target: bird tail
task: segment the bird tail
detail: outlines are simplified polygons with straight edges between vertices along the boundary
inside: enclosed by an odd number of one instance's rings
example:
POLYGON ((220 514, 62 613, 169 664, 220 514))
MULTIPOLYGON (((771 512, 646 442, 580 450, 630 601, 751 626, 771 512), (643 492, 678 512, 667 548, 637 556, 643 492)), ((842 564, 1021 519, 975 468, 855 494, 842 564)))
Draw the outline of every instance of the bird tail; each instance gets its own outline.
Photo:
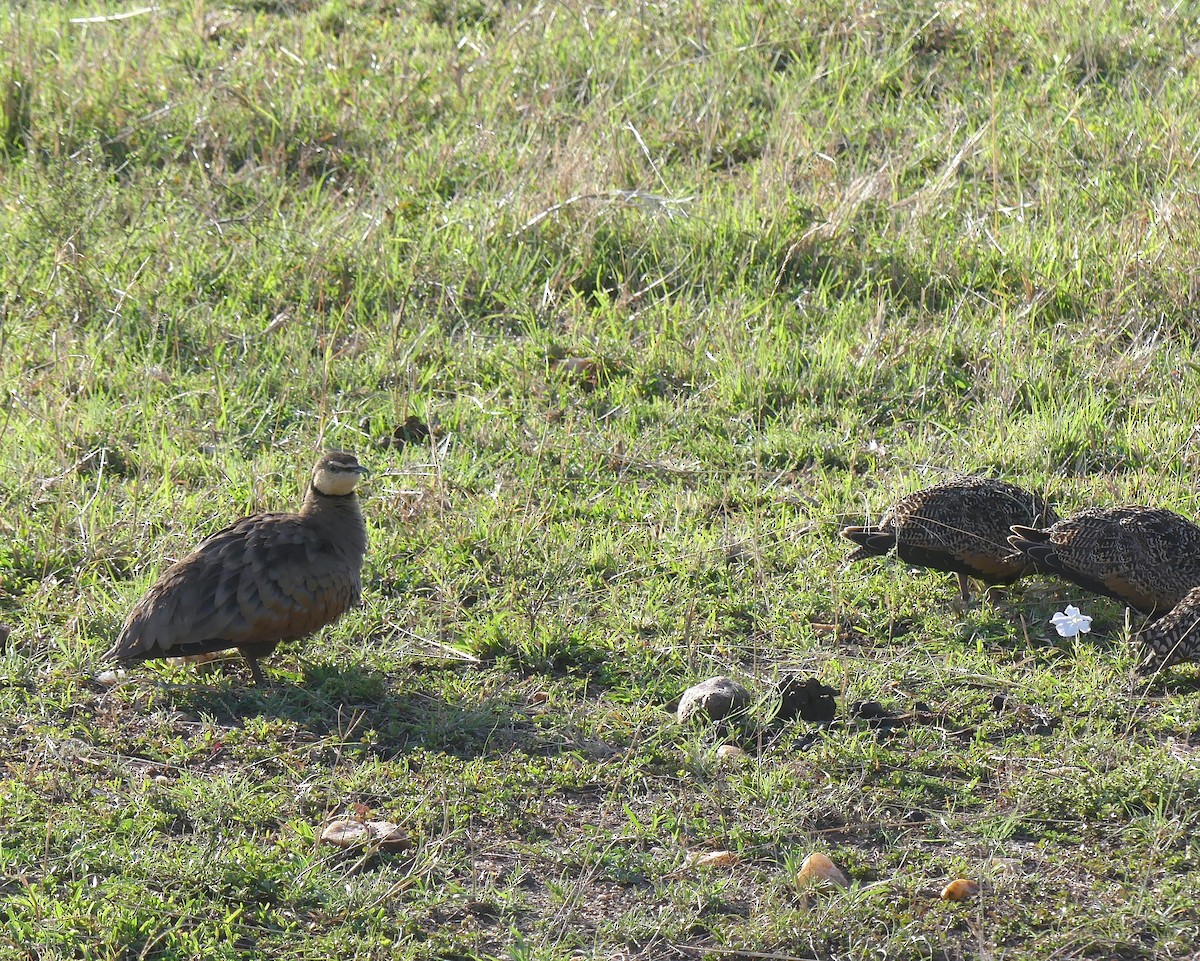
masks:
POLYGON ((880 556, 886 554, 896 546, 896 538, 894 532, 883 528, 868 526, 852 526, 842 529, 841 535, 859 545, 858 549, 852 552, 847 558, 847 562, 855 562, 873 556, 880 556))
POLYGON ((1015 554, 1024 557, 1043 573, 1059 573, 1059 565, 1054 564, 1054 547, 1050 542, 1050 532, 1046 530, 1014 524, 1010 529, 1012 533, 1007 539, 1015 554))

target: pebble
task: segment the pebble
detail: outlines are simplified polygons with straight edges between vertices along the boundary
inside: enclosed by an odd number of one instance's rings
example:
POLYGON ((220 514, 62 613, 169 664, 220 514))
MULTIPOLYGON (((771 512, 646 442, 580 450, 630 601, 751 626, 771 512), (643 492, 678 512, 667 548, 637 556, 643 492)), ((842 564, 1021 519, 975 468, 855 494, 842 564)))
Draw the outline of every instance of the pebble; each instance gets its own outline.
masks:
POLYGON ((681 697, 677 710, 677 717, 680 723, 687 723, 697 719, 715 721, 720 721, 743 712, 750 706, 750 695, 746 688, 728 676, 718 676, 701 682, 686 690, 681 697))
POLYGON ((942 889, 940 896, 942 900, 948 900, 959 901, 964 900, 978 893, 981 885, 975 880, 964 878, 959 878, 950 882, 942 889))
POLYGON ((812 852, 804 861, 797 876, 797 882, 802 885, 813 882, 822 881, 827 881, 841 888, 849 887, 849 882, 844 873, 824 854, 817 852, 812 852))
POLYGON ((407 849, 413 846, 413 842, 400 826, 392 822, 381 820, 364 821, 353 819, 339 819, 329 823, 321 832, 320 841, 342 848, 348 848, 371 842, 381 849, 394 851, 407 849))

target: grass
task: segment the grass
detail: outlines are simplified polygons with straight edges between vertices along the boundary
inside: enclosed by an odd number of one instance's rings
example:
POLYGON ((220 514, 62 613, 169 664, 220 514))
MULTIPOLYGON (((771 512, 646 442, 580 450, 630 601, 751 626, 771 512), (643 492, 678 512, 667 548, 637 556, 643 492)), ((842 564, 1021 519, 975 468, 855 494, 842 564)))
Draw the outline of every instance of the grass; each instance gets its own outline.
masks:
POLYGON ((1192 25, 1183 9, 1073 3, 644 3, 625 7, 439 0, 397 6, 369 0, 192 2, 141 12, 92 3, 6 4, 0 17, 0 620, 13 631, 0 654, 0 954, 13 957, 246 958, 1185 958, 1200 939, 1196 671, 1187 664, 1146 683, 1118 606, 1033 578, 994 601, 953 607, 953 581, 883 561, 846 569, 837 529, 950 472, 987 470, 1051 494, 1062 508, 1139 501, 1196 514, 1199 122, 1192 25), (150 664, 113 689, 93 680, 128 608, 168 560, 244 512, 290 508, 319 447, 348 446, 370 465, 365 604, 334 626, 270 659, 271 690, 252 689, 240 663, 206 674, 150 664), (667 708, 695 680, 727 672, 760 695, 742 761, 718 761, 714 734, 675 726, 667 708), (839 691, 835 725, 766 724, 771 682, 795 669, 839 691), (411 833, 409 851, 336 850, 317 841, 326 822, 343 816, 385 817, 411 833), (847 892, 797 890, 794 876, 811 850, 825 851, 855 882, 847 892), (1093 635, 1063 641, 1046 620, 1070 601, 1097 617, 1093 635), (960 874, 986 882, 981 896, 956 905, 937 893, 960 874), (688 855, 722 849, 740 856, 734 868, 691 869, 688 855), (854 709, 870 700, 910 721, 880 725, 854 709), (409 417, 432 430, 390 440, 409 417))

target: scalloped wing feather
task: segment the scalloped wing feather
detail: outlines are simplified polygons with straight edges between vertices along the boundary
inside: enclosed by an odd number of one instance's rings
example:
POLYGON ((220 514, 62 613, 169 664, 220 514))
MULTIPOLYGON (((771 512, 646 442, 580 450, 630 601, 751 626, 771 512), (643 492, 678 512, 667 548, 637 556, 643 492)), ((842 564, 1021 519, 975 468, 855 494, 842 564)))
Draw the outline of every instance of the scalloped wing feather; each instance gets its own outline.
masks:
POLYGON ((318 530, 294 514, 271 514, 245 518, 207 539, 191 553, 167 569, 132 610, 108 657, 126 660, 195 654, 241 646, 273 646, 279 642, 303 636, 331 623, 361 598, 360 558, 350 558, 318 530))

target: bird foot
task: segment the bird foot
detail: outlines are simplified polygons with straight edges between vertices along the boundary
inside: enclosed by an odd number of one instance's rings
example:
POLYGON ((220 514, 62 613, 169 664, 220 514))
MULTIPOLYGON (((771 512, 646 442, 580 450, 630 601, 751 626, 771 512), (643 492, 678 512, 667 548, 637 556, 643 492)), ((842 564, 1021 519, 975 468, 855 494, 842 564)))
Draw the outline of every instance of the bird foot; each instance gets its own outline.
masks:
POLYGON ((270 686, 258 663, 257 659, 247 657, 246 660, 248 666, 255 686, 261 688, 266 688, 270 686))

